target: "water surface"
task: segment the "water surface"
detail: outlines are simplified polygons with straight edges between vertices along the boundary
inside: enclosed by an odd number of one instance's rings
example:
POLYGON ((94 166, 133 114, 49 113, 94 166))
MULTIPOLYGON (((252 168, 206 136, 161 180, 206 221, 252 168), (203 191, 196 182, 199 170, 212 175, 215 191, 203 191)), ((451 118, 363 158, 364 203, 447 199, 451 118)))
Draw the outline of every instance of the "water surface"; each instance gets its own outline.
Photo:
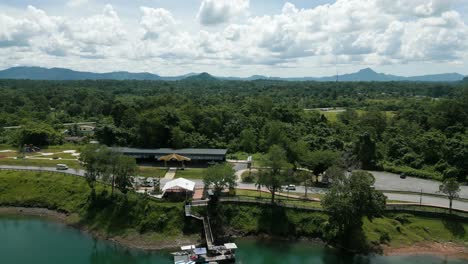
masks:
MULTIPOLYGON (((90 263, 94 264, 153 263, 161 264, 173 263, 171 255, 166 251, 150 252, 128 249, 107 241, 97 240, 85 233, 59 223, 44 220, 39 218, 23 217, 0 217, 0 264, 53 264, 57 263, 78 264, 90 263)), ((300 243, 290 244, 283 242, 264 242, 247 239, 236 240, 239 246, 237 263, 248 264, 358 264, 455 264, 468 263, 467 261, 428 256, 408 256, 404 257, 396 256, 387 257, 381 256, 354 256, 340 254, 333 250, 309 243, 300 243)))

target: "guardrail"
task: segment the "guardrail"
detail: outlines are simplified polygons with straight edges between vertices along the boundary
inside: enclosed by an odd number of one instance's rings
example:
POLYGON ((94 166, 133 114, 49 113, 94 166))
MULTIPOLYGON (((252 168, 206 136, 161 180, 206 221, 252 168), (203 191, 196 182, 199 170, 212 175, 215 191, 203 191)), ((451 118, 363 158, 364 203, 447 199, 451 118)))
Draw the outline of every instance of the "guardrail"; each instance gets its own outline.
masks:
MULTIPOLYGON (((416 214, 420 214, 439 215, 468 219, 468 211, 457 209, 452 209, 450 212, 449 208, 436 206, 432 205, 424 205, 408 203, 394 203, 390 204, 387 204, 385 210, 388 212, 406 212, 416 214)), ((219 199, 219 201, 225 203, 253 204, 262 205, 272 205, 270 199, 258 199, 254 197, 223 197, 219 199)), ((319 212, 324 212, 325 210, 320 207, 309 206, 296 204, 286 203, 285 200, 277 200, 275 205, 287 208, 296 209, 319 212)), ((208 200, 201 200, 199 201, 193 201, 192 206, 208 206, 208 200)))

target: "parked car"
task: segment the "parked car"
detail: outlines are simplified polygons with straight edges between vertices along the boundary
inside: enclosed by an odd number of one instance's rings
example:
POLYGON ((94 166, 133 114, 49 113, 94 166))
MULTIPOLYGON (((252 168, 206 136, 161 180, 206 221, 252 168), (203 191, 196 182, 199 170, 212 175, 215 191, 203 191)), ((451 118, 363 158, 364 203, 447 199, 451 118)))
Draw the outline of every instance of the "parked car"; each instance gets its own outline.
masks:
POLYGON ((287 186, 286 185, 286 190, 292 191, 290 190, 296 190, 296 186, 292 184, 291 184, 287 186))
POLYGON ((400 176, 401 179, 404 179, 408 176, 404 173, 402 173, 400 176))
POLYGON ((68 166, 65 164, 56 164, 56 170, 68 170, 68 166))

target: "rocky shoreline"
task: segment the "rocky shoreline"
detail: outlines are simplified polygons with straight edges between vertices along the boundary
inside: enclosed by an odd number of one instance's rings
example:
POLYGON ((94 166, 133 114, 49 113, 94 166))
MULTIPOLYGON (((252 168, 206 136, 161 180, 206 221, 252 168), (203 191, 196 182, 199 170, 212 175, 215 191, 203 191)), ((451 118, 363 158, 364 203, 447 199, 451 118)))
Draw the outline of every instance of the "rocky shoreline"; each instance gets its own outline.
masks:
POLYGON ((383 254, 387 256, 415 255, 432 255, 448 257, 454 257, 464 259, 468 259, 468 245, 463 245, 458 243, 448 242, 441 243, 439 242, 422 242, 410 246, 400 247, 391 247, 387 246, 383 248, 383 254))

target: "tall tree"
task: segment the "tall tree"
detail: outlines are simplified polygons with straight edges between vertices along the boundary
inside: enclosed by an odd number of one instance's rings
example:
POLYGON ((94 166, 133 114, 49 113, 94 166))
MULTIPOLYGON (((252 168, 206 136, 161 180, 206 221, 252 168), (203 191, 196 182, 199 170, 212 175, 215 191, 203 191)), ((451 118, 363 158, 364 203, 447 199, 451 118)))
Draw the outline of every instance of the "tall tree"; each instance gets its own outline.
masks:
POLYGON ((136 162, 136 161, 133 157, 129 157, 121 154, 114 160, 118 163, 116 164, 115 177, 115 184, 118 189, 123 193, 127 193, 128 189, 131 185, 130 176, 134 175, 137 172, 138 168, 136 162))
POLYGON ((355 154, 360 162, 363 169, 371 169, 375 167, 376 165, 377 159, 377 155, 376 144, 369 133, 366 132, 360 136, 355 148, 355 154))
POLYGON ((273 145, 269 150, 267 154, 267 158, 265 164, 267 167, 259 170, 258 181, 257 183, 261 186, 265 186, 269 190, 271 194, 271 202, 274 203, 275 199, 275 194, 280 190, 282 185, 287 181, 288 174, 291 167, 291 164, 287 162, 286 153, 284 149, 277 145, 273 145))
POLYGON ((366 216, 370 218, 380 215, 385 209, 386 198, 382 192, 376 190, 372 187, 374 180, 369 173, 361 171, 362 172, 354 172, 348 177, 341 175, 334 180, 330 189, 325 195, 321 203, 329 217, 330 228, 335 231, 331 233, 336 234, 336 238, 341 239, 348 237, 351 231, 356 228, 361 228, 362 224, 362 217, 366 216))
POLYGON ((217 198, 225 188, 233 189, 236 185, 236 178, 234 169, 228 164, 224 163, 225 164, 219 164, 211 166, 206 170, 205 176, 203 180, 205 186, 209 186, 213 187, 214 193, 217 198))
POLYGON ((447 195, 449 200, 449 210, 451 213, 453 199, 458 198, 459 196, 460 189, 460 185, 455 178, 450 178, 446 180, 439 187, 439 191, 447 195))

